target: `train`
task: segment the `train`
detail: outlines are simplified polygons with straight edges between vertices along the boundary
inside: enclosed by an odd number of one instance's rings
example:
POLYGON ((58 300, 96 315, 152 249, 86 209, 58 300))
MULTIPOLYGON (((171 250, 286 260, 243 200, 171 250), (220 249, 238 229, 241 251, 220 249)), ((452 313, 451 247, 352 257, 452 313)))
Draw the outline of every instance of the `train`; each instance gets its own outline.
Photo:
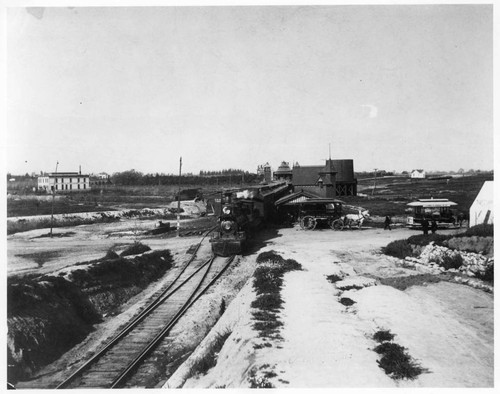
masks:
POLYGON ((220 199, 220 212, 216 227, 212 233, 210 240, 212 251, 214 255, 226 257, 232 255, 236 255, 243 254, 247 247, 250 239, 262 228, 267 224, 275 221, 277 217, 277 211, 274 203, 285 194, 289 193, 292 186, 285 182, 276 183, 241 189, 222 191, 220 199))

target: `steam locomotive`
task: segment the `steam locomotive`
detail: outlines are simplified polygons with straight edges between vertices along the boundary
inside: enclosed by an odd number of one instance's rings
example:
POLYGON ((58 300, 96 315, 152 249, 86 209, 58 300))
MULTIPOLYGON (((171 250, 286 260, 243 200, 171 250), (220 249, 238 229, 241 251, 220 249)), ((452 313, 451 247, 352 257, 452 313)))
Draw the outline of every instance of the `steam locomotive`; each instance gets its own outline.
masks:
POLYGON ((236 254, 241 254, 247 241, 247 228, 249 224, 248 211, 242 205, 235 202, 231 192, 225 192, 221 199, 221 212, 218 221, 217 228, 212 234, 210 241, 212 248, 212 252, 216 255, 225 257, 236 254))
POLYGON ((221 210, 216 229, 212 234, 210 241, 212 248, 212 252, 216 255, 225 257, 236 254, 242 254, 250 239, 254 233, 264 226, 266 222, 272 221, 276 214, 275 201, 289 190, 289 185, 285 183, 281 183, 238 191, 227 191, 221 194, 221 210))

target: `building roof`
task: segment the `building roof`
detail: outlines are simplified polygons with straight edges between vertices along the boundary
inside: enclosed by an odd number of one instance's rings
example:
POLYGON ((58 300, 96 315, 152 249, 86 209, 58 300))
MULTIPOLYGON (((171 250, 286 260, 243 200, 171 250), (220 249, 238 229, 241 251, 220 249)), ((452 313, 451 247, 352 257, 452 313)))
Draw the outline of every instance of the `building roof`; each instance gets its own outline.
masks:
POLYGON ((322 166, 303 166, 299 167, 294 167, 293 169, 292 182, 294 186, 312 186, 316 185, 318 180, 320 177, 319 173, 325 168, 322 166))
POLYGON ((89 175, 87 174, 82 174, 78 172, 58 172, 56 173, 49 173, 48 176, 51 177, 89 177, 89 175))
POLYGON ((420 199, 417 201, 406 204, 408 205, 406 206, 413 207, 435 208, 445 207, 448 207, 457 205, 457 203, 450 201, 447 199, 420 199))
POLYGON ((284 161, 283 161, 276 171, 274 173, 277 175, 291 175, 292 173, 292 171, 288 163, 284 161))

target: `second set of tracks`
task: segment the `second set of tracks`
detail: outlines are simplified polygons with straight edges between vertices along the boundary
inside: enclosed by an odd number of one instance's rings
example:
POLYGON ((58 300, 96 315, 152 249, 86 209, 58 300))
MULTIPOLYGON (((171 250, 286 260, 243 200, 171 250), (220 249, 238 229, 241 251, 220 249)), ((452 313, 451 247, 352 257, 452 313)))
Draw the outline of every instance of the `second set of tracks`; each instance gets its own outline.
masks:
POLYGON ((135 317, 116 335, 88 360, 82 364, 64 381, 55 388, 119 388, 124 386, 141 364, 167 335, 177 322, 186 312, 201 296, 224 272, 234 260, 235 256, 224 258, 213 256, 203 262, 195 260, 196 251, 191 258, 186 262, 178 275, 169 283, 167 287, 156 295, 151 303, 135 317))

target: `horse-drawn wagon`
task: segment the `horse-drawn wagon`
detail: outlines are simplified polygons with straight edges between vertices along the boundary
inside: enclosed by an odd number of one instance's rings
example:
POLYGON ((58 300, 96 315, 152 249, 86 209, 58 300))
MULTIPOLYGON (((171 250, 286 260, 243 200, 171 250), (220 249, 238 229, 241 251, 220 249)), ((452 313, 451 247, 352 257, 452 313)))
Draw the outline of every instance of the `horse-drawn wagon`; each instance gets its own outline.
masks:
POLYGON ((343 228, 342 211, 342 207, 343 201, 329 198, 308 198, 299 202, 298 205, 299 210, 298 221, 302 229, 307 230, 311 230, 315 229, 319 222, 328 225, 331 229, 340 230, 343 228))

